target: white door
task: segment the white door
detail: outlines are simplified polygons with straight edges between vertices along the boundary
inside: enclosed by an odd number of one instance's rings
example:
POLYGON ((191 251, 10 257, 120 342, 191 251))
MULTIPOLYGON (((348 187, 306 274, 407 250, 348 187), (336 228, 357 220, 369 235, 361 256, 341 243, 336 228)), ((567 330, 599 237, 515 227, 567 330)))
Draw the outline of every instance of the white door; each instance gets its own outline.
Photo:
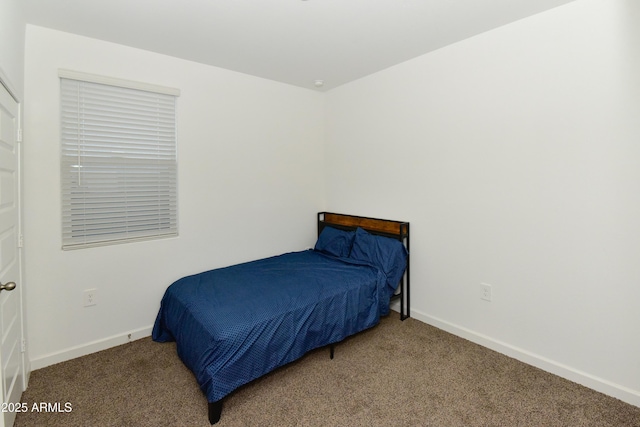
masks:
POLYGON ((19 106, 3 85, 0 83, 0 281, 1 285, 0 298, 0 379, 2 390, 0 397, 2 412, 0 419, 0 427, 12 427, 16 415, 15 408, 19 403, 24 386, 24 364, 22 348, 22 309, 20 279, 19 226, 19 147, 16 140, 19 123, 19 106), (13 287, 12 282, 18 285, 12 290, 7 290, 13 287))

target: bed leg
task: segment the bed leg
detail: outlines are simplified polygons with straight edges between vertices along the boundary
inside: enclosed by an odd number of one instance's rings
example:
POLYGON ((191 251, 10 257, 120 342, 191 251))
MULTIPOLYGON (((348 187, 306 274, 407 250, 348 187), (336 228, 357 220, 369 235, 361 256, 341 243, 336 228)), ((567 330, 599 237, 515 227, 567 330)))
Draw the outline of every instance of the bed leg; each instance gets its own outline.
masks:
POLYGON ((220 419, 222 410, 222 406, 223 400, 221 399, 215 402, 209 402, 208 405, 208 415, 210 424, 216 424, 220 419))
POLYGON ((334 357, 335 344, 331 344, 330 347, 330 359, 333 359, 334 357))

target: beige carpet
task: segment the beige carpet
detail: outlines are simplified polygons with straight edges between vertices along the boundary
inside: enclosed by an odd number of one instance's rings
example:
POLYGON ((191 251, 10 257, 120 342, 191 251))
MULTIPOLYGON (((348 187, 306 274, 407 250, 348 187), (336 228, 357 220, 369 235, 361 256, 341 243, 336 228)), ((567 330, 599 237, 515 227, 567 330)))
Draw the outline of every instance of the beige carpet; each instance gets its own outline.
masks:
MULTIPOLYGON (((337 346, 335 358, 331 361, 328 349, 320 349, 238 390, 226 398, 219 426, 549 426, 640 427, 640 409, 522 363, 412 319, 402 322, 394 315, 382 320, 380 325, 345 341, 337 346)), ((71 412, 29 412, 17 414, 16 426, 208 426, 206 401, 193 376, 177 357, 174 344, 155 343, 148 338, 35 371, 22 400, 31 408, 34 402, 57 403, 64 411, 66 402, 71 403, 71 412)))

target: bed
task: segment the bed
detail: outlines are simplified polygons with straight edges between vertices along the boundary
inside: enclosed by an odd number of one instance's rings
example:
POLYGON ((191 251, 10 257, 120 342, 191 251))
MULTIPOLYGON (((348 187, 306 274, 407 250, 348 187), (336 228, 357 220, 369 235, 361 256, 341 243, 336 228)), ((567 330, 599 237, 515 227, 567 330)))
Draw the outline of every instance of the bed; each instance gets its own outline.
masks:
POLYGON ((313 249, 289 253, 187 276, 173 283, 165 292, 152 332, 152 338, 159 342, 175 341, 179 357, 194 374, 201 389, 207 398, 210 424, 216 424, 221 417, 223 398, 239 387, 301 357, 313 349, 328 346, 333 359, 335 345, 347 337, 375 326, 381 317, 389 314, 391 301, 398 300, 401 321, 410 316, 409 293, 409 223, 325 212, 320 212, 317 217, 318 239, 313 249))

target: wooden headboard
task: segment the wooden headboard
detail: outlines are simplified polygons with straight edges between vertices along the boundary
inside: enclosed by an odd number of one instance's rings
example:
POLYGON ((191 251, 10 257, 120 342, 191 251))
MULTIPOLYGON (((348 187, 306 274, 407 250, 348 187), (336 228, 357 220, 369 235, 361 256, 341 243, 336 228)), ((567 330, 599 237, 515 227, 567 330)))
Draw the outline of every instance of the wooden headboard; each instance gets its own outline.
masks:
MULTIPOLYGON (((359 227, 370 233, 396 239, 402 242, 405 246, 408 253, 410 248, 409 222, 358 216, 341 214, 329 212, 319 212, 317 218, 318 237, 326 225, 339 229, 348 230, 354 230, 359 227)), ((410 261, 409 263, 410 255, 407 255, 407 266, 402 281, 392 299, 400 299, 400 312, 401 320, 404 320, 410 316, 410 261)))
POLYGON ((358 227, 362 228, 371 233, 395 238, 399 240, 403 240, 409 236, 409 223, 407 222, 349 215, 326 212, 320 212, 318 215, 318 235, 320 234, 325 225, 329 225, 337 228, 354 230, 358 227))

